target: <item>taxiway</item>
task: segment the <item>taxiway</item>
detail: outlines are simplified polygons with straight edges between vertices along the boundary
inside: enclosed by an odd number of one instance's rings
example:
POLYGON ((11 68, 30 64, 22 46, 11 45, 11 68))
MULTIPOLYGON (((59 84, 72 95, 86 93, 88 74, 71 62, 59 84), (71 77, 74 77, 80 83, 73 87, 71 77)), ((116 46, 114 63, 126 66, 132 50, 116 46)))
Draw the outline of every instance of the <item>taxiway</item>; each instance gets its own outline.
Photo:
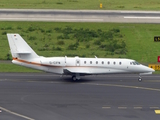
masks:
POLYGON ((0 119, 5 120, 10 120, 8 119, 17 120, 49 120, 53 119, 64 120, 86 120, 90 119, 95 120, 107 120, 105 119, 114 120, 126 120, 130 119, 135 120, 159 120, 160 116, 159 114, 160 110, 160 75, 155 75, 143 76, 143 82, 137 82, 138 75, 126 74, 128 75, 113 75, 93 76, 89 76, 83 77, 80 81, 76 82, 72 82, 71 78, 67 76, 60 77, 56 75, 47 73, 0 73, 0 108, 2 112, 0 114, 0 119))

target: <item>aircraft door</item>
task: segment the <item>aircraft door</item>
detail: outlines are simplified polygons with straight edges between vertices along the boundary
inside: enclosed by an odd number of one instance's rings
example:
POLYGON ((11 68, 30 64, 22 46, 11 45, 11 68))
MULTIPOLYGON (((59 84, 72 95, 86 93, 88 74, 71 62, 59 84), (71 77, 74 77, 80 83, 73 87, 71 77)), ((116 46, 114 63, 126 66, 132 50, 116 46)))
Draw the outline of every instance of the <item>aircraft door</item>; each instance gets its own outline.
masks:
POLYGON ((67 56, 65 56, 65 67, 67 63, 67 56))
POLYGON ((80 59, 76 59, 76 66, 80 66, 80 59))

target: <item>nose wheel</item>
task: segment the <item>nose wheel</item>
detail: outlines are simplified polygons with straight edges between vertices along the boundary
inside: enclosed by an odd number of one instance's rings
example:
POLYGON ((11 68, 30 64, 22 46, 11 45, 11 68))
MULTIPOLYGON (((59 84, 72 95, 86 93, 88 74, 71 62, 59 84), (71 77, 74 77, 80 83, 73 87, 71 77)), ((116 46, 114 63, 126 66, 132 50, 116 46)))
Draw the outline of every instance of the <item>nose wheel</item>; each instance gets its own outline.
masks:
POLYGON ((142 80, 141 76, 139 76, 138 81, 141 82, 142 82, 142 80))

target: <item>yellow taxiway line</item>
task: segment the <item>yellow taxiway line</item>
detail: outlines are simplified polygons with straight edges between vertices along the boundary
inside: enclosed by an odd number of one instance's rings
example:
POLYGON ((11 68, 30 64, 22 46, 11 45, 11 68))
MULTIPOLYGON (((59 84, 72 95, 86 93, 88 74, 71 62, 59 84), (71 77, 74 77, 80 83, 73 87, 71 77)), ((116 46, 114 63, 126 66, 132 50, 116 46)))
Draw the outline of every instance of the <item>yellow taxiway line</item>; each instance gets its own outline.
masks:
POLYGON ((160 110, 155 110, 155 112, 156 114, 160 114, 160 110))

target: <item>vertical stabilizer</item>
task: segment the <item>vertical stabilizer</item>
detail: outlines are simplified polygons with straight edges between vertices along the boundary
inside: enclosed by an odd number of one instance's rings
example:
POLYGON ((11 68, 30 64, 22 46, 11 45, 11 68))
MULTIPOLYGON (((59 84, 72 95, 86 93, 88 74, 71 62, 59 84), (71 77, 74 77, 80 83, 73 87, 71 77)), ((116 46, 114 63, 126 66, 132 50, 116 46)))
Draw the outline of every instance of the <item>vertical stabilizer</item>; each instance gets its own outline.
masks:
POLYGON ((11 52, 13 58, 19 59, 28 60, 39 57, 34 51, 25 41, 19 34, 7 34, 9 44, 11 52))

